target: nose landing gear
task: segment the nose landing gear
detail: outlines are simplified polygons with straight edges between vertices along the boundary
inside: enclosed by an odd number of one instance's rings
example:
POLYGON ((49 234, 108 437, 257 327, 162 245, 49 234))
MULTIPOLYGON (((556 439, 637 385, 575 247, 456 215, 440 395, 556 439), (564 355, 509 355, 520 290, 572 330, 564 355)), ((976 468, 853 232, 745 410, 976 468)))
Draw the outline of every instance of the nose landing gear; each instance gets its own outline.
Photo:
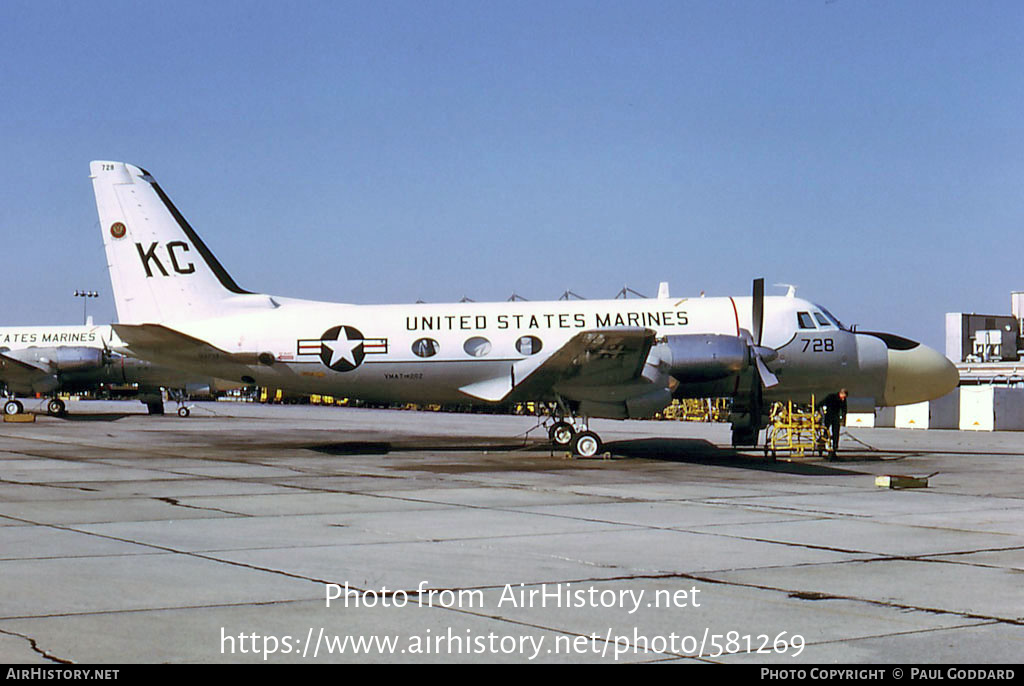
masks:
POLYGON ((186 392, 182 390, 174 390, 168 389, 168 394, 169 398, 175 401, 178 406, 177 413, 180 418, 186 418, 190 416, 191 407, 187 404, 190 398, 186 392))
MULTIPOLYGON (((177 403, 177 415, 182 418, 186 418, 190 416, 191 406, 187 404, 190 399, 185 390, 178 390, 166 388, 167 400, 177 403)), ((164 415, 164 404, 162 395, 159 394, 154 396, 148 396, 143 400, 150 415, 164 415)))

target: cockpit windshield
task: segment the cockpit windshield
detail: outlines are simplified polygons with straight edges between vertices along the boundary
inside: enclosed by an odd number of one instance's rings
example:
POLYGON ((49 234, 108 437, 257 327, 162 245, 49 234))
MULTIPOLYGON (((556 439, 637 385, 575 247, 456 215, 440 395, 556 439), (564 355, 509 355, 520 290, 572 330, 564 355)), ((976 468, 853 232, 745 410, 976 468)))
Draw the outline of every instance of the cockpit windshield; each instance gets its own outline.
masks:
POLYGON ((827 318, 830 321, 841 330, 849 330, 846 326, 841 323, 828 309, 819 305, 815 305, 821 313, 823 313, 827 318))

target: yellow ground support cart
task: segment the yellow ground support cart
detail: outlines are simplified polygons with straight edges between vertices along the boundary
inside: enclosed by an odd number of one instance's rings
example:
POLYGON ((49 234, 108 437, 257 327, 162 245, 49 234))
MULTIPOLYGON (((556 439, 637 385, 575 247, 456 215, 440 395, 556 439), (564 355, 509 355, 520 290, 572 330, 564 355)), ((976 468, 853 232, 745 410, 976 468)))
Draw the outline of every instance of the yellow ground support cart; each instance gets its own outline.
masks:
POLYGON ((654 419, 677 420, 681 418, 681 409, 679 399, 675 399, 660 412, 655 415, 654 419))
POLYGON ((723 398, 705 398, 703 399, 676 399, 655 417, 661 419, 697 422, 725 422, 729 413, 728 400, 723 398))
POLYGON ((681 402, 681 412, 679 416, 683 421, 700 422, 705 422, 710 421, 709 401, 705 399, 683 399, 681 402))
POLYGON ((709 400, 710 406, 710 416, 709 421, 722 423, 727 422, 731 409, 731 399, 727 398, 713 398, 709 400))
POLYGON ((264 403, 281 403, 283 400, 283 391, 279 389, 272 389, 265 387, 260 387, 259 402, 264 403))
POLYGON ((818 456, 822 456, 828 444, 829 436, 828 428, 823 424, 820 414, 815 408, 813 395, 810 406, 795 404, 791 401, 773 404, 771 411, 771 420, 767 430, 764 449, 766 457, 774 460, 780 451, 787 451, 791 457, 803 457, 808 453, 817 452, 818 456))

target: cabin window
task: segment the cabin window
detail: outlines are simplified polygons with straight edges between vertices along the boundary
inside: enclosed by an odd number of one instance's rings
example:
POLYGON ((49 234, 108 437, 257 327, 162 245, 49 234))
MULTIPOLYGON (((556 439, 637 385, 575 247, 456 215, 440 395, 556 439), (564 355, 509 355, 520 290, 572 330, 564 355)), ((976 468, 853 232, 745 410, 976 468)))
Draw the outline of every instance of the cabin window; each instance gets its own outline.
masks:
POLYGON ((492 346, 490 342, 487 338, 477 336, 467 339, 464 345, 465 352, 471 356, 476 357, 483 357, 489 354, 492 346))
POLYGON ((440 347, 438 342, 431 338, 421 338, 412 343, 412 352, 419 357, 425 358, 435 356, 438 352, 440 347))
POLYGON ((542 348, 542 343, 540 339, 534 336, 521 336, 516 342, 516 348, 518 352, 524 355, 533 355, 539 352, 542 348))
POLYGON ((816 329, 816 327, 813 320, 808 312, 797 312, 798 320, 798 325, 800 329, 816 329))

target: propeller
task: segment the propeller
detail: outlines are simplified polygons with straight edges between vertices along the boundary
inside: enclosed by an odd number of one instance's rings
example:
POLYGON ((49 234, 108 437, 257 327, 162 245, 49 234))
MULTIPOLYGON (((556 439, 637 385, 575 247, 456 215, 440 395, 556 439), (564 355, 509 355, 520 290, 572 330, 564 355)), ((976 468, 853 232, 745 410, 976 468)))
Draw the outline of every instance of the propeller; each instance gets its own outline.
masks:
POLYGON ((752 306, 752 329, 755 335, 756 344, 760 346, 763 333, 764 295, 764 278, 758 278, 753 281, 752 306))
POLYGON ((108 366, 112 364, 122 356, 116 353, 110 348, 106 339, 101 336, 102 352, 102 361, 103 365, 108 366))
POLYGON ((778 384, 778 379, 767 366, 766 362, 774 360, 778 354, 774 349, 762 345, 764 309, 764 278, 758 278, 753 281, 752 318, 753 340, 748 342, 754 362, 762 385, 766 388, 771 388, 778 384))
POLYGON ((757 445, 758 436, 761 426, 762 409, 764 405, 763 390, 779 384, 778 379, 765 364, 779 356, 776 350, 762 345, 764 322, 764 278, 758 278, 753 281, 751 331, 742 330, 742 334, 748 347, 756 372, 751 375, 749 393, 738 395, 735 400, 739 406, 739 414, 749 416, 748 423, 733 423, 733 446, 757 445))

